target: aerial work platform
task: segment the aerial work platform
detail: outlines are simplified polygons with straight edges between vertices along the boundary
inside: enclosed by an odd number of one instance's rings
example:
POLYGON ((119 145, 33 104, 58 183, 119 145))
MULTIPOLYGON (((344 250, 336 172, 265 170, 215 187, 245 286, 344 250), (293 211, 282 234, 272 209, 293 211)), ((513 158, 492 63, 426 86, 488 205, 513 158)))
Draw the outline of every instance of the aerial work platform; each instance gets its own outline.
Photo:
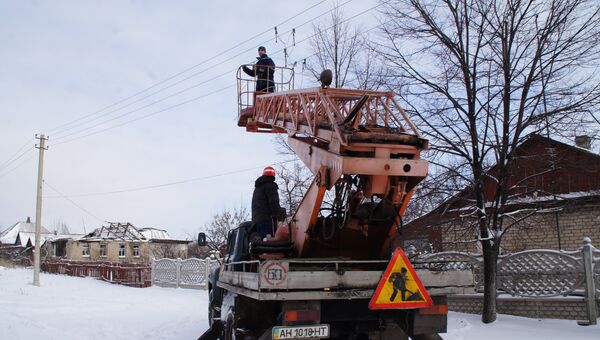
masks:
POLYGON ((250 132, 287 134, 289 145, 315 176, 300 205, 290 221, 290 232, 298 254, 306 257, 329 256, 343 256, 351 258, 374 259, 384 257, 390 245, 391 239, 402 225, 401 219, 417 184, 427 176, 428 162, 419 158, 421 151, 428 148, 428 141, 421 137, 416 127, 396 100, 393 92, 319 87, 293 90, 293 70, 279 67, 276 71, 276 93, 251 92, 252 79, 246 79, 238 72, 238 125, 250 132), (332 190, 333 200, 323 203, 325 192, 332 190))

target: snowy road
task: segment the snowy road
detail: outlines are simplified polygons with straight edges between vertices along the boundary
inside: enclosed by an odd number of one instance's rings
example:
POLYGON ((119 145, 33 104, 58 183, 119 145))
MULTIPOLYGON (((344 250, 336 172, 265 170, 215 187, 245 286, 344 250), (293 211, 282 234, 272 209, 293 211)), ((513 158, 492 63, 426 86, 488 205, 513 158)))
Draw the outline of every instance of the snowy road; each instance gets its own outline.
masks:
MULTIPOLYGON (((115 285, 92 279, 45 274, 41 274, 41 287, 32 286, 32 269, 8 269, 0 267, 0 339, 22 340, 29 339, 89 339, 93 340, 116 339, 195 339, 207 328, 206 313, 207 297, 205 291, 154 287, 142 289, 115 285)), ((447 340, 504 340, 533 339, 554 340, 600 340, 600 326, 586 327, 577 326, 575 321, 559 320, 539 320, 500 315, 497 322, 490 325, 482 325, 478 316, 456 313, 450 313, 448 333, 442 336, 447 340)))

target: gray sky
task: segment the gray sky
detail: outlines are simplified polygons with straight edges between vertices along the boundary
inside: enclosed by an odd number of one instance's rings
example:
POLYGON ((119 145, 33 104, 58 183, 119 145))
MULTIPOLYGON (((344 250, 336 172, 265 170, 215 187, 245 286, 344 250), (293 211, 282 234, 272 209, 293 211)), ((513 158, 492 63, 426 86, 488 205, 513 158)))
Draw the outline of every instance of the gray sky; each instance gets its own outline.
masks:
MULTIPOLYGON (((69 197, 78 207, 44 186, 43 224, 50 229, 61 220, 74 232, 89 231, 101 225, 103 220, 132 222, 135 226, 165 228, 176 238, 194 234, 220 210, 249 204, 254 180, 265 166, 285 159, 276 154, 269 135, 247 133, 236 125, 235 72, 230 73, 159 103, 153 102, 253 61, 259 44, 264 44, 278 66, 284 64, 283 47, 289 47, 291 60, 300 60, 310 54, 307 41, 292 47, 292 36, 283 32, 296 28, 296 42, 312 34, 312 24, 300 25, 333 8, 334 0, 292 1, 41 1, 0 0, 0 193, 0 230, 35 214, 37 153, 32 150, 34 133, 46 133, 51 135, 45 161, 45 179, 48 184, 69 197), (229 175, 158 188, 107 195, 81 196, 77 194, 111 192, 233 172, 250 168, 254 169, 229 175), (202 62, 200 66, 141 95, 70 125, 57 128, 66 123, 93 113, 202 62), (228 86, 227 89, 164 112, 156 112, 228 86), (278 27, 279 38, 276 44, 273 27, 315 4, 319 5, 278 27), (270 31, 210 61, 206 60, 266 30, 270 31), (141 98, 196 73, 189 79, 147 98, 141 98), (22 158, 3 166, 27 142, 22 158), (112 127, 147 115, 151 116, 116 128, 112 127)), ((338 0, 346 17, 352 17, 374 6, 376 1, 338 0)), ((366 30, 377 24, 375 9, 355 17, 351 22, 366 30)), ((316 84, 305 75, 304 86, 316 84)), ((327 15, 313 22, 323 22, 327 15)))

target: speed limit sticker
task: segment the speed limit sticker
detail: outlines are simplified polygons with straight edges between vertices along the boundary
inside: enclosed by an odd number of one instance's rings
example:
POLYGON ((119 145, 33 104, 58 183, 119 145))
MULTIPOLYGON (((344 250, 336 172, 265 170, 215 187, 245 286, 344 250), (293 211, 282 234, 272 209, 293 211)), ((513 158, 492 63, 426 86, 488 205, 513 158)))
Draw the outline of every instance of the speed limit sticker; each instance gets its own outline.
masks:
POLYGON ((278 262, 273 262, 266 265, 263 270, 263 277, 266 282, 271 285, 275 286, 279 285, 285 281, 287 277, 287 270, 285 266, 278 262))

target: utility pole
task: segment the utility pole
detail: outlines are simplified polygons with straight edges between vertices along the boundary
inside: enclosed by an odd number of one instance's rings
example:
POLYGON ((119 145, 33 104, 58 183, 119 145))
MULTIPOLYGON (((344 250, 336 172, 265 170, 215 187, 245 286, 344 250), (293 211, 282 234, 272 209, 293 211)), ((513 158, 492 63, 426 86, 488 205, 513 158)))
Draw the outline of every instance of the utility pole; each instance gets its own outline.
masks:
POLYGON ((39 146, 35 145, 37 149, 39 149, 38 173, 37 192, 36 214, 35 225, 35 237, 34 260, 34 273, 33 284, 39 287, 40 285, 39 279, 40 267, 40 245, 41 223, 42 201, 43 173, 44 151, 48 149, 45 146, 45 142, 47 139, 43 133, 39 136, 34 137, 39 140, 39 146))

